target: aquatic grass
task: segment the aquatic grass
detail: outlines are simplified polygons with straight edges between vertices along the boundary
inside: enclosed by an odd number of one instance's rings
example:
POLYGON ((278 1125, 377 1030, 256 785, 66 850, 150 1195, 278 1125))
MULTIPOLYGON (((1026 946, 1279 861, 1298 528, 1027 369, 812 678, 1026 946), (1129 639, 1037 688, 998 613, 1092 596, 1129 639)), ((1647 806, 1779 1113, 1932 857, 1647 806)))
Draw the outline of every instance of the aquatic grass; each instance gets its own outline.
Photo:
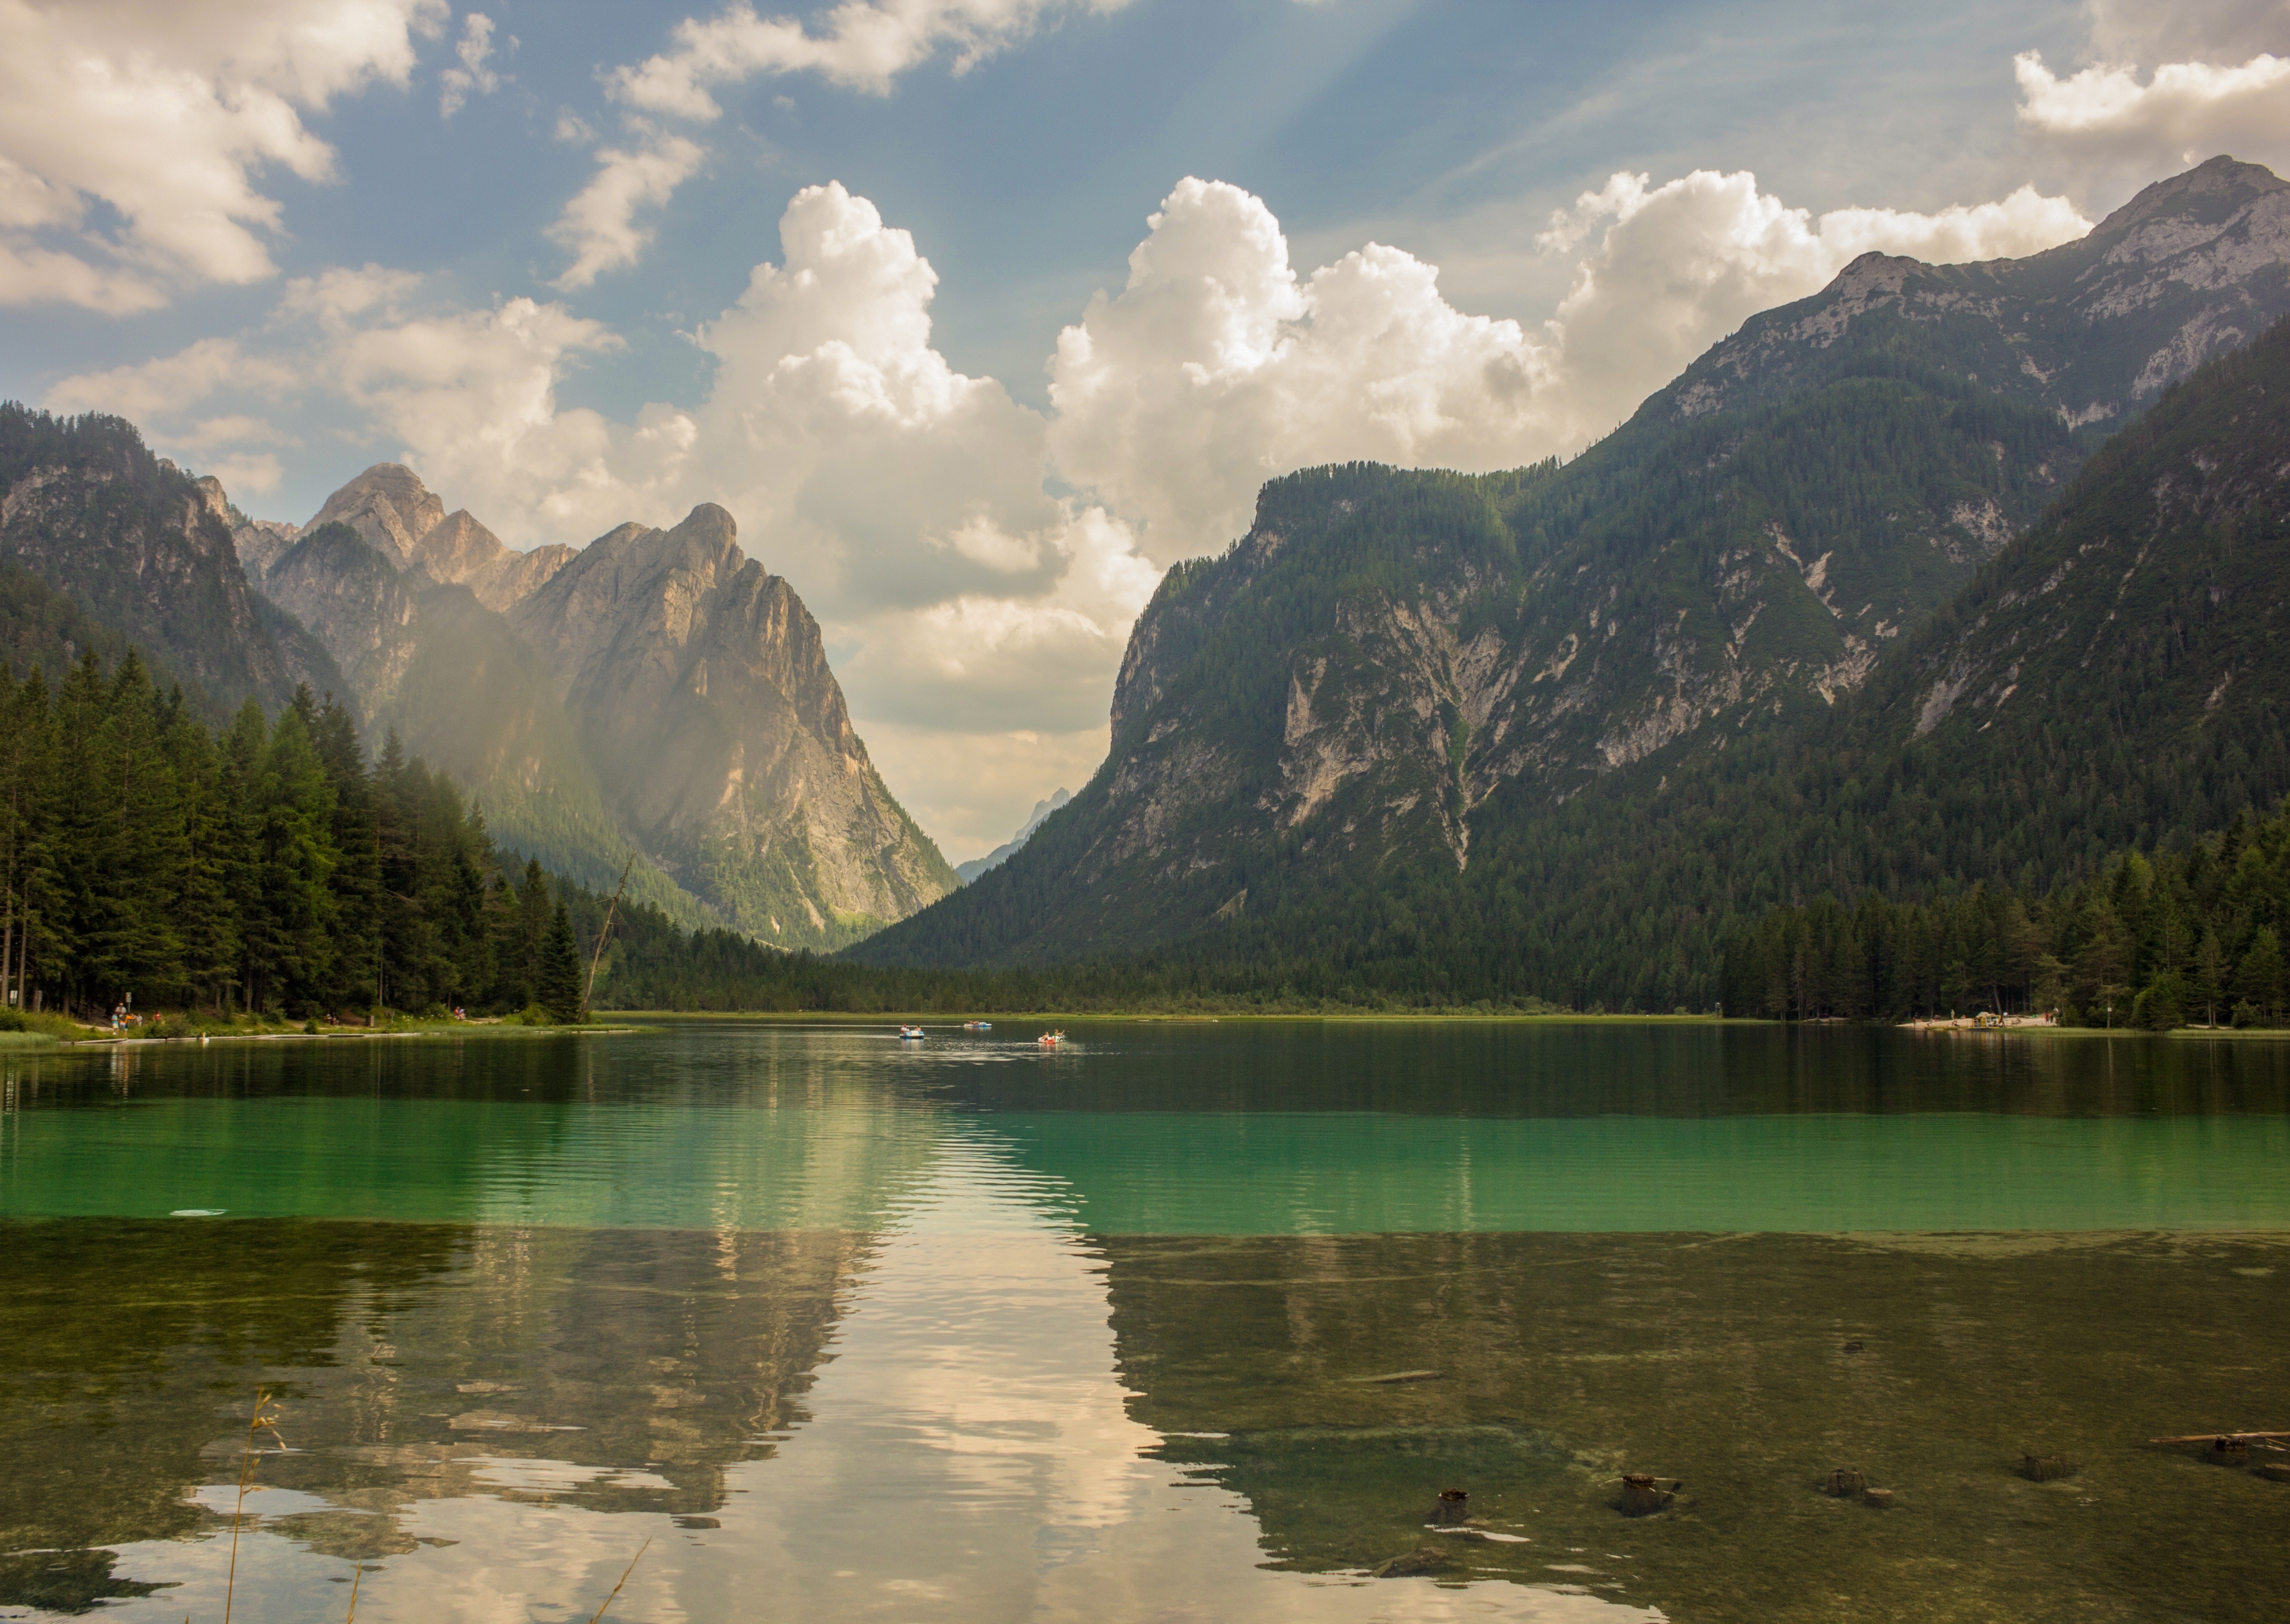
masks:
POLYGON ((227 1581, 224 1624, 230 1624, 235 1599, 235 1580, 244 1500, 250 1486, 255 1454, 255 1441, 258 1432, 268 1428, 283 1451, 284 1442, 276 1430, 276 1413, 270 1410, 270 1389, 258 1387, 256 1404, 251 1414, 233 1517, 231 1554, 227 1581))
POLYGON ((652 1541, 649 1536, 630 1561, 621 1578, 592 1618, 591 1624, 599 1624, 605 1612, 619 1594, 652 1541))
MULTIPOLYGON (((273 1407, 271 1390, 258 1387, 255 1404, 250 1417, 233 1516, 231 1553, 227 1579, 223 1624, 230 1624, 235 1603, 236 1570, 245 1499, 251 1488, 258 1434, 267 1430, 282 1452, 287 1446, 276 1427, 280 1413, 273 1407)), ((647 1536, 592 1618, 591 1624, 600 1624, 605 1612, 619 1595, 653 1540, 647 1536)), ((353 1560, 353 1576, 346 1624, 355 1624, 364 1565, 363 1557, 353 1560)), ((191 1624, 188 1613, 183 1624, 191 1624)))

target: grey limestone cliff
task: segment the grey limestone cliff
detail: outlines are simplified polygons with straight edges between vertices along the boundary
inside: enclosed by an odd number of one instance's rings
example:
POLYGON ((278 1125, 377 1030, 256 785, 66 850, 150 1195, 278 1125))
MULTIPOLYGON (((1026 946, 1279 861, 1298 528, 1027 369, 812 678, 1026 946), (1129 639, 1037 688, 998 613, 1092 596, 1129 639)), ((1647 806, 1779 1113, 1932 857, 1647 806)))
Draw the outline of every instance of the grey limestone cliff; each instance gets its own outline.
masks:
POLYGON ((1800 388, 1848 356, 1889 347, 1910 361, 1941 358, 1998 397, 2049 409, 2070 428, 2116 425, 2211 356, 2245 345, 2290 310, 2290 186, 2265 168, 2222 156, 2145 188, 2078 241, 2026 258, 1941 267, 1873 252, 1855 260, 1819 294, 1755 316, 1647 404, 1653 415, 1689 418, 1800 388))
POLYGON ((521 553, 510 548, 465 509, 446 513, 442 501, 410 468, 399 464, 376 464, 333 493, 305 528, 311 531, 332 522, 345 524, 398 570, 418 569, 436 583, 467 585, 486 607, 503 612, 544 582, 572 556, 572 548, 552 544, 521 553))
POLYGON ((955 875, 885 788, 853 727, 816 624, 788 583, 741 553, 730 514, 704 504, 670 531, 624 525, 593 542, 511 612, 511 622, 548 664, 615 815, 644 849, 740 926, 768 940, 839 946, 954 889, 955 875))

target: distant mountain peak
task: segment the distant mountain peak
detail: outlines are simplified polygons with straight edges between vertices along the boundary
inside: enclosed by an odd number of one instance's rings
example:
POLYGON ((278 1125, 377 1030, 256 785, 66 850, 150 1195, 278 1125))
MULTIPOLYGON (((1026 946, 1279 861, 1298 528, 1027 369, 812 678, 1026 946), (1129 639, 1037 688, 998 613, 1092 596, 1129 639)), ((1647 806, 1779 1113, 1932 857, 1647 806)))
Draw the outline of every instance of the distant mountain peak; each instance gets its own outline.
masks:
POLYGON ((877 923, 901 917, 954 887, 954 874, 882 784, 851 721, 816 623, 789 584, 742 553, 732 514, 704 502, 668 530, 626 524, 598 538, 512 611, 511 623, 548 664, 565 708, 607 788, 607 806, 637 842, 747 931, 784 945, 840 946, 877 923))
POLYGON ((1942 266, 1874 252, 1857 257, 1816 295, 1753 316, 1642 406, 1640 417, 1677 421, 1794 395, 1830 376, 1892 373, 1905 361, 1954 372, 2002 399, 2053 412, 2070 428, 2119 423, 2207 358, 2246 343, 2290 310, 2290 185, 2262 166, 2221 156, 2147 187, 2081 239, 2024 258, 1942 266))
POLYGON ((344 523, 394 564, 403 568, 417 561, 416 543, 446 518, 444 505, 411 468, 397 463, 374 464, 332 493, 303 529, 310 532, 330 523, 344 523))
MULTIPOLYGON (((466 584, 486 607, 504 612, 553 576, 572 555, 572 548, 553 543, 522 553, 509 548, 465 508, 447 514, 442 500, 410 468, 399 463, 374 464, 332 493, 306 527, 266 526, 290 540, 332 523, 345 524, 396 569, 420 571, 437 584, 466 584)), ((276 535, 251 538, 259 574, 284 554, 276 535)))
POLYGON ((2223 202, 2231 205, 2247 196, 2265 196, 2290 189, 2290 185, 2264 166, 2219 155, 2182 173, 2150 183, 2101 221, 2084 241, 2095 244, 2110 243, 2153 217, 2183 212, 2192 204, 2223 202))
POLYGON ((1048 797, 1037 802, 1030 815, 1011 840, 998 846, 982 858, 970 860, 956 866, 956 873, 965 885, 973 883, 985 873, 1001 865, 1023 846, 1051 814, 1069 804, 1073 796, 1061 786, 1048 797))

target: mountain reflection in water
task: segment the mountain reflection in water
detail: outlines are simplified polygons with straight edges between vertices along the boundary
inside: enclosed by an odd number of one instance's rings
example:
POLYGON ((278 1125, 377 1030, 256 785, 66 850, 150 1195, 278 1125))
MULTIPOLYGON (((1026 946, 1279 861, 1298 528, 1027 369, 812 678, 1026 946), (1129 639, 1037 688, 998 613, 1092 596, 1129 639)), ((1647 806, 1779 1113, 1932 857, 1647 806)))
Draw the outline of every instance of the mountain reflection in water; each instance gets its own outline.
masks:
POLYGON ((1718 1034, 1417 1032, 1083 1030, 1077 1052, 1042 1060, 1016 1041, 911 1055, 868 1034, 688 1029, 597 1044, 372 1045, 7 1061, 0 1108, 0 1616, 103 1606, 139 1618, 220 1618, 244 1418, 258 1384, 277 1391, 284 1450, 260 1459, 233 1610, 246 1620, 332 1617, 362 1559, 361 1619, 587 1619, 649 1537, 613 1619, 1133 1620, 2271 1618, 2290 1488, 2142 1441, 2208 1426, 2268 1426, 2290 1382, 2290 1228, 2279 1202, 2284 1061, 2271 1047, 1966 1048, 1730 1044, 1718 1034), (1844 1210, 1989 1212, 2010 1184, 2085 1193, 2070 1228, 1848 1236, 1803 1232, 1844 1210), (1659 1225, 1724 1188, 1728 1173, 1798 1232, 1697 1236, 1659 1225), (1622 1470, 1685 1480, 1670 1511, 1631 1520, 1613 1509, 1622 1470), (1609 1203, 1609 1232, 1505 1229, 1564 1187, 1569 1213, 1609 1203), (1870 1196, 1806 1175, 1834 1163, 1843 1132, 1894 1180, 1870 1196), (1443 1535, 1422 1523, 1444 1488, 1465 1487, 1484 1529, 1443 1535), (1884 1510, 1819 1492, 1847 1463, 1896 1496, 1884 1510), (2032 1484, 2013 1469, 2029 1450, 2074 1458, 2076 1476, 2032 1484), (1639 1130, 1581 1110, 1603 1098, 1653 1104, 1639 1130), (1429 1548, 1421 1577, 1368 1580, 1365 1569, 1429 1548), (2134 1234, 2102 1228, 2108 1212, 2172 1214, 2134 1234))

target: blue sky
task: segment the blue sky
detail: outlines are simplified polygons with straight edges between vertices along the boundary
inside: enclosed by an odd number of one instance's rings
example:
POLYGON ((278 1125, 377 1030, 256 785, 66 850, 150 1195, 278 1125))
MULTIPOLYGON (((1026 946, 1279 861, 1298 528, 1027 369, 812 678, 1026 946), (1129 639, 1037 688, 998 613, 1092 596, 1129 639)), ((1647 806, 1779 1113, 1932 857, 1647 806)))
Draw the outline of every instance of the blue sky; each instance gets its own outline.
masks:
POLYGON ((701 499, 731 507, 750 551, 788 576, 823 621, 862 730, 892 786, 957 860, 1005 839, 1037 798, 1094 765, 1121 641, 1160 567, 1231 540, 1262 476, 1347 455, 1485 468, 1579 448, 1750 311, 1806 294, 1864 247, 1941 259, 2026 252, 2075 235, 2138 187, 2216 150, 2282 162, 2290 36, 2279 0, 2200 5, 1519 4, 1349 0, 851 0, 837 10, 440 0, 37 0, 0 12, 0 396, 133 416, 161 449, 222 476, 249 511, 298 521, 367 463, 398 458, 515 544, 584 540, 627 516, 669 523, 701 499), (585 188, 645 172, 652 188, 635 208, 575 219, 585 188))

